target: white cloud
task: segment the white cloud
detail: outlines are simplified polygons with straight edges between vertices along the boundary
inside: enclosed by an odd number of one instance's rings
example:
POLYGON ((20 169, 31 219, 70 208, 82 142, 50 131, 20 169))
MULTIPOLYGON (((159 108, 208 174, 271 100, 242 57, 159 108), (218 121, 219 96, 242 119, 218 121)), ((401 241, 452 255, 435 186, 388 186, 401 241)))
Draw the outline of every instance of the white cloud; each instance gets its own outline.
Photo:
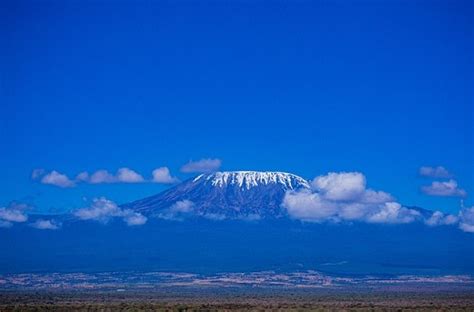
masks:
POLYGON ((25 222, 27 219, 27 215, 20 211, 4 208, 0 208, 0 219, 11 222, 25 222))
POLYGON ((54 170, 45 175, 43 169, 35 169, 32 174, 33 179, 37 179, 42 175, 41 183, 55 185, 61 187, 72 187, 79 183, 101 184, 106 183, 143 183, 147 182, 162 183, 175 183, 180 181, 176 177, 172 177, 168 168, 166 167, 162 167, 155 169, 152 173, 154 177, 150 180, 145 180, 142 175, 131 169, 126 167, 119 168, 115 174, 103 169, 98 170, 90 174, 86 171, 80 172, 73 181, 69 177, 54 170))
POLYGON ((158 215, 158 217, 166 220, 172 220, 181 221, 185 215, 193 211, 194 211, 194 204, 192 201, 188 200, 182 200, 176 202, 167 209, 162 212, 158 215))
POLYGON ((21 209, 17 209, 14 205, 14 207, 4 207, 0 208, 0 219, 4 221, 11 222, 16 222, 18 223, 27 221, 28 217, 21 209))
POLYGON ((366 184, 366 180, 363 174, 356 172, 348 172, 336 173, 332 172, 324 176, 320 176, 315 178, 312 183, 312 187, 327 199, 332 200, 351 201, 361 197, 365 190, 366 184))
POLYGON ((56 230, 60 228, 61 224, 56 222, 53 220, 47 220, 39 219, 30 225, 33 227, 37 229, 44 230, 56 230))
POLYGON ((431 216, 431 217, 425 220, 425 224, 432 226, 447 225, 451 225, 455 224, 459 221, 459 217, 450 214, 446 215, 443 213, 439 211, 435 211, 431 216))
POLYGON ((339 209, 337 204, 323 199, 321 195, 308 190, 303 190, 301 191, 291 191, 286 193, 283 200, 283 205, 288 211, 289 215, 297 219, 311 221, 321 221, 336 217, 336 213, 339 209))
POLYGON ((139 213, 133 212, 126 212, 129 210, 124 210, 125 213, 124 220, 129 226, 142 225, 146 223, 147 221, 147 217, 139 213))
POLYGON ((31 179, 36 180, 42 176, 43 174, 44 176, 45 170, 41 168, 38 168, 33 170, 31 175, 31 179))
POLYGON ((78 209, 78 210, 74 212, 74 215, 81 219, 86 220, 94 220, 103 222, 107 222, 113 217, 118 217, 122 215, 122 211, 114 202, 107 199, 103 197, 99 198, 94 198, 90 207, 78 209))
POLYGON ((90 176, 89 181, 89 183, 95 184, 104 183, 114 183, 117 181, 116 180, 115 176, 111 174, 106 170, 98 170, 90 176))
POLYGON ((221 167, 222 161, 219 159, 202 159, 198 161, 190 161, 186 164, 181 167, 181 172, 186 173, 208 173, 216 171, 221 167))
POLYGON ((419 212, 415 210, 402 207, 399 203, 395 202, 387 202, 377 209, 375 213, 367 217, 367 221, 373 223, 410 223, 414 221, 422 215, 419 212))
POLYGON ((433 167, 425 166, 424 166, 419 169, 419 175, 427 177, 436 178, 448 178, 452 177, 452 175, 447 169, 442 166, 433 167))
POLYGON ((442 182, 438 181, 434 181, 431 185, 427 186, 423 186, 421 189, 423 193, 433 196, 452 196, 463 197, 467 195, 466 191, 462 189, 458 188, 458 184, 455 180, 451 179, 452 180, 442 182))
POLYGON ((75 185, 74 181, 70 180, 65 174, 60 173, 55 170, 54 170, 49 173, 43 176, 40 183, 54 185, 59 187, 66 188, 75 186, 75 185))
POLYGON ((93 199, 91 206, 86 208, 79 209, 74 212, 74 215, 80 219, 85 220, 93 220, 104 223, 110 222, 109 221, 114 218, 122 218, 129 226, 136 225, 141 225, 146 223, 147 218, 141 214, 133 211, 129 209, 123 209, 119 207, 116 203, 103 197, 93 199))
POLYGON ((89 180, 89 176, 88 172, 84 172, 86 171, 79 173, 76 177, 76 181, 81 182, 87 182, 89 180))
POLYGON ((460 211, 459 216, 459 228, 465 232, 474 233, 474 206, 469 208, 464 208, 460 211))
POLYGON ((14 223, 19 223, 26 222, 28 218, 24 211, 29 207, 25 204, 22 204, 13 202, 7 207, 0 207, 0 228, 7 228, 12 227, 14 223))
POLYGON ((152 181, 156 183, 164 183, 166 184, 175 183, 179 181, 176 177, 172 177, 170 173, 170 170, 166 167, 161 167, 153 170, 152 175, 153 176, 152 181))
POLYGON ((171 206, 170 209, 171 211, 179 213, 187 213, 192 211, 193 209, 194 203, 189 200, 180 200, 182 201, 178 201, 171 206))
POLYGON ((287 209, 290 216, 294 218, 307 221, 320 222, 329 220, 338 221, 362 221, 372 223, 407 223, 412 222, 421 217, 418 211, 404 207, 397 203, 390 194, 380 191, 376 191, 366 188, 366 180, 364 175, 358 172, 348 172, 336 173, 332 172, 326 175, 317 177, 312 181, 312 190, 288 191, 285 195, 282 206, 287 209))
POLYGON ((132 170, 128 168, 121 168, 117 171, 116 178, 118 182, 127 183, 137 183, 144 182, 144 178, 139 174, 133 170, 132 170))
MULTIPOLYGON (((312 190, 288 191, 284 196, 282 207, 286 208, 290 216, 296 219, 313 222, 336 221, 360 221, 370 223, 409 223, 422 220, 427 226, 457 225, 462 231, 474 233, 474 207, 468 208, 462 208, 458 215, 446 214, 436 210, 428 217, 424 217, 419 211, 402 206, 389 194, 385 192, 366 189, 366 179, 361 173, 355 172, 330 173, 326 175, 317 177, 312 182, 312 190)), ((428 191, 439 196, 466 196, 465 191, 458 188, 454 179, 446 182, 433 182, 428 191)))
POLYGON ((84 181, 88 181, 88 182, 93 184, 108 183, 138 183, 145 182, 144 178, 134 170, 125 167, 117 170, 115 175, 110 173, 106 170, 99 170, 95 172, 87 179, 88 175, 86 172, 80 173, 80 176, 77 177, 80 178, 84 181))
POLYGON ((375 204, 384 203, 392 201, 394 201, 394 198, 388 193, 381 191, 375 191, 370 189, 366 189, 362 196, 359 198, 360 202, 367 204, 375 204))

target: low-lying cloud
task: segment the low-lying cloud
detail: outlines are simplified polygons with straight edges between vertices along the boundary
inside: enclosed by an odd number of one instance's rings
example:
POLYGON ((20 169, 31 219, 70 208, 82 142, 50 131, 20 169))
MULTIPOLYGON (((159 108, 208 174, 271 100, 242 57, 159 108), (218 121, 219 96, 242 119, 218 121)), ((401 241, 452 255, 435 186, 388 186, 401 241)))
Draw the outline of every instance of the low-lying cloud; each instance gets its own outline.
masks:
POLYGON ((465 232, 474 233, 474 206, 473 206, 469 208, 464 208, 460 211, 459 216, 459 228, 465 232))
POLYGON ((426 224, 431 226, 452 225, 457 225, 462 231, 470 233, 474 233, 474 207, 464 207, 463 204, 461 209, 457 215, 449 214, 444 214, 438 211, 435 211, 430 218, 425 221, 426 224))
POLYGON ((458 185, 456 181, 452 179, 448 181, 433 181, 431 185, 427 186, 423 186, 421 189, 423 193, 433 196, 454 197, 465 197, 467 194, 465 190, 458 187, 458 185))
POLYGON ((336 221, 359 221, 371 223, 407 223, 412 222, 421 217, 420 212, 403 206, 397 202, 391 195, 385 192, 372 190, 366 187, 366 178, 362 173, 356 172, 344 172, 338 173, 332 172, 328 174, 316 177, 312 182, 310 190, 288 191, 285 195, 282 206, 287 209, 290 216, 294 218, 306 221, 321 222, 328 220, 336 221))
MULTIPOLYGON (((435 211, 429 215, 418 210, 403 206, 399 203, 388 193, 367 188, 365 175, 358 172, 344 172, 336 173, 332 172, 315 178, 311 183, 311 189, 306 189, 295 191, 287 191, 283 200, 282 207, 286 208, 290 217, 304 221, 319 222, 332 221, 336 222, 345 221, 354 221, 370 223, 408 223, 420 221, 429 226, 458 226, 462 231, 474 233, 474 207, 466 208, 463 205, 458 214, 446 214, 439 211, 435 211)), ((456 183, 451 180, 444 183, 440 182, 433 182, 431 190, 439 196, 465 196, 466 192, 458 188, 456 183)))
POLYGON ((208 173, 216 171, 221 167, 222 161, 219 159, 213 159, 209 158, 207 159, 203 159, 196 161, 190 161, 186 164, 181 167, 181 172, 186 173, 208 173))
POLYGON ((128 226, 142 225, 147 222, 147 217, 139 213, 129 209, 123 209, 119 207, 116 203, 103 197, 92 199, 92 204, 88 207, 76 210, 73 214, 78 218, 82 220, 92 220, 106 224, 111 220, 115 218, 121 218, 128 226))
POLYGON ((439 211, 435 211, 429 218, 425 220, 425 224, 429 225, 430 226, 451 225, 458 223, 459 219, 459 217, 451 214, 445 214, 439 211))
POLYGON ((25 211, 28 207, 27 205, 23 204, 16 203, 12 203, 5 207, 0 207, 0 228, 7 228, 11 227, 16 223, 22 223, 27 221, 28 217, 25 211))
POLYGON ((33 227, 40 230, 56 230, 60 228, 62 224, 53 220, 51 220, 39 219, 34 222, 35 223, 29 224, 33 227))
POLYGON ((171 205, 168 209, 166 209, 158 214, 157 217, 162 219, 180 221, 184 219, 188 214, 193 212, 194 210, 194 204, 192 201, 188 200, 180 200, 171 205))

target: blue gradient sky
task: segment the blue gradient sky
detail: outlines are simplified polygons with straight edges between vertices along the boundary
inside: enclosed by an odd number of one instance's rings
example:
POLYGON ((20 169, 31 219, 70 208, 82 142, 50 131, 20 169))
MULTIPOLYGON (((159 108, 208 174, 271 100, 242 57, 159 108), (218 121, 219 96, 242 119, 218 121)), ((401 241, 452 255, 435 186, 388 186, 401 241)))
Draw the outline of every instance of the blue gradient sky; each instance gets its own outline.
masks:
POLYGON ((367 176, 369 187, 391 193, 403 204, 453 212, 459 210, 459 198, 430 197, 420 192, 420 187, 433 181, 416 175, 420 166, 444 166, 454 174, 459 186, 467 191, 466 204, 473 205, 473 71, 473 3, 469 1, 231 1, 196 2, 178 1, 173 4, 157 1, 120 2, 100 1, 11 1, 0 4, 1 33, 0 164, 0 207, 13 200, 29 201, 40 211, 63 211, 84 206, 83 198, 104 196, 121 203, 156 193, 168 186, 156 184, 79 185, 75 188, 64 189, 31 181, 30 176, 34 168, 54 169, 71 176, 83 171, 129 167, 146 176, 156 167, 166 166, 181 179, 191 176, 180 173, 179 168, 189 160, 209 157, 223 159, 222 170, 282 170, 310 178, 331 171, 361 171, 367 176))

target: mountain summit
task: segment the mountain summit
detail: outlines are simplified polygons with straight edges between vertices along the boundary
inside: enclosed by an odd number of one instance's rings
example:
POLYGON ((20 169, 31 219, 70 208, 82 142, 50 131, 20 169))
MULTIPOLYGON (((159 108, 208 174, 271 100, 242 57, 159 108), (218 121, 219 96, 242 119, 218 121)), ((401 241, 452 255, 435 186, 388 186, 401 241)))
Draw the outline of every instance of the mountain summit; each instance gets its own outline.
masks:
POLYGON ((146 215, 172 219, 190 216, 199 216, 214 219, 253 219, 284 216, 286 212, 280 206, 286 191, 310 188, 308 181, 294 174, 282 172, 233 171, 217 172, 209 174, 202 174, 179 184, 170 189, 156 195, 124 205, 123 207, 134 210, 146 215))
POLYGON ((253 187, 257 187, 261 185, 277 184, 286 189, 295 189, 301 187, 305 187, 309 188, 308 182, 302 178, 293 174, 282 172, 269 172, 247 171, 231 171, 227 172, 218 172, 206 175, 203 174, 195 178, 193 182, 203 179, 208 183, 208 182, 214 186, 223 187, 227 187, 230 185, 237 185, 241 188, 244 187, 248 190, 253 187))

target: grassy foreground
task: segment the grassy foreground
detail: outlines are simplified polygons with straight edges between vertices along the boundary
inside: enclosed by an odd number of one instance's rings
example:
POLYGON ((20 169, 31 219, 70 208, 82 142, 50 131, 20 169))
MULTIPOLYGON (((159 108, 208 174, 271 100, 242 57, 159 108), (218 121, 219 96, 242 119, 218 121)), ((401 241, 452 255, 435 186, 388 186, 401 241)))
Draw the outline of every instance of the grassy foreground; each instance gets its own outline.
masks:
POLYGON ((322 294, 264 294, 254 295, 250 294, 222 295, 214 296, 210 294, 185 294, 127 293, 121 294, 107 293, 0 293, 0 311, 368 311, 474 311, 474 293, 443 293, 439 294, 427 293, 386 293, 348 293, 340 294, 334 293, 322 294))

